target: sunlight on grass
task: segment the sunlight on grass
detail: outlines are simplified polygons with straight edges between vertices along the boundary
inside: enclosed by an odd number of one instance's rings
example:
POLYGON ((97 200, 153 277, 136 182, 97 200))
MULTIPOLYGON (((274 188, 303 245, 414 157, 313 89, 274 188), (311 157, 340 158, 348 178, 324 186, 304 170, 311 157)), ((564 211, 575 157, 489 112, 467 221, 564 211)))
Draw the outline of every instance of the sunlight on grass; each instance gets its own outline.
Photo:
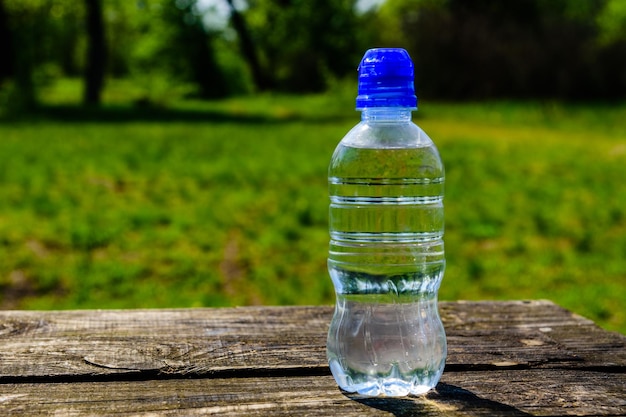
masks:
MULTIPOLYGON (((259 304, 317 304, 334 302, 333 288, 326 271, 328 197, 326 181, 327 164, 337 142, 360 117, 353 109, 352 92, 302 97, 268 95, 234 98, 220 102, 174 101, 161 109, 139 109, 120 92, 123 82, 109 92, 104 109, 83 113, 72 105, 81 99, 77 84, 70 80, 45 93, 46 106, 38 117, 0 124, 0 277, 4 308, 109 308, 211 306, 259 304)), ((609 328, 626 332, 626 318, 622 304, 626 294, 626 151, 626 106, 565 105, 556 103, 483 103, 451 104, 422 102, 416 120, 437 143, 446 167, 446 247, 448 264, 441 290, 441 300, 548 298, 609 328)))

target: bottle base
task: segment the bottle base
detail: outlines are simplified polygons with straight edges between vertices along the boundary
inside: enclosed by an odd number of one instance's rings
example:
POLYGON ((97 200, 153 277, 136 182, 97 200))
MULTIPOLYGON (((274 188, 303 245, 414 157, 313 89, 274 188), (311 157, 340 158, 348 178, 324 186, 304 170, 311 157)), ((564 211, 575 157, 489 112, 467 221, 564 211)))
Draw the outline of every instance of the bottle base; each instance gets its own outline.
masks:
POLYGON ((330 362, 330 369, 339 387, 344 391, 351 393, 356 393, 361 395, 374 397, 378 396, 401 397, 411 395, 421 395, 426 393, 435 387, 441 376, 441 371, 434 374, 425 372, 426 375, 419 373, 414 376, 411 380, 406 380, 391 376, 383 377, 373 375, 361 374, 356 374, 351 376, 346 373, 338 362, 334 360, 330 362))

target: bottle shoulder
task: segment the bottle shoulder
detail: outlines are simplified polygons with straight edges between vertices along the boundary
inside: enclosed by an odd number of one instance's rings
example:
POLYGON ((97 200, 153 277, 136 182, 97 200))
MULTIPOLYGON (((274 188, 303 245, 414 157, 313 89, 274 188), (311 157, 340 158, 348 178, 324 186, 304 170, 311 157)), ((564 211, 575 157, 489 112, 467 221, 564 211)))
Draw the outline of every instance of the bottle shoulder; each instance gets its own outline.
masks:
POLYGON ((444 166, 437 149, 432 142, 427 146, 383 147, 353 146, 342 141, 336 148, 329 165, 329 177, 348 178, 426 178, 436 182, 443 182, 444 174, 444 166))
POLYGON ((361 121, 348 132, 340 142, 345 146, 364 148, 412 148, 433 146, 433 142, 430 138, 421 128, 411 121, 399 122, 377 122, 361 121))

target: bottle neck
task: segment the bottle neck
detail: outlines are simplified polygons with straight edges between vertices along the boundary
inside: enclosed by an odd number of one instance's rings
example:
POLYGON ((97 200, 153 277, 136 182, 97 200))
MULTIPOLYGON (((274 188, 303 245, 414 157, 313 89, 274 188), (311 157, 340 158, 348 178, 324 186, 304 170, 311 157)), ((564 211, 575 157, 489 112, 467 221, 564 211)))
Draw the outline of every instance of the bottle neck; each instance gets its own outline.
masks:
POLYGON ((366 108, 362 110, 361 120, 372 123, 381 122, 387 123, 392 122, 407 122, 411 121, 412 113, 412 109, 409 107, 372 107, 370 108, 366 108))

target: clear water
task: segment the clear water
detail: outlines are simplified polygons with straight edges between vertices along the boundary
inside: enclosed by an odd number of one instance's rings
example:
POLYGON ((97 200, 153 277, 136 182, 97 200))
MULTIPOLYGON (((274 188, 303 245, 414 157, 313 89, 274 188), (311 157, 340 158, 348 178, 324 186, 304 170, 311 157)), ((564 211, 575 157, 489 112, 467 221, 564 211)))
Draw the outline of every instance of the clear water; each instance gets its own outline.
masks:
POLYGON ((340 295, 337 301, 336 313, 329 332, 328 347, 330 368, 339 386, 345 391, 374 396, 378 395, 399 396, 425 393, 436 385, 442 375, 446 353, 446 342, 442 324, 438 317, 436 299, 400 300, 396 297, 390 302, 375 295, 344 296, 340 295))
POLYGON ((329 168, 330 212, 330 244, 328 268, 337 296, 335 311, 328 334, 327 353, 331 370, 338 384, 343 390, 373 396, 377 395, 400 396, 423 393, 437 385, 443 371, 446 354, 445 332, 437 310, 437 295, 445 267, 443 236, 443 197, 444 171, 436 148, 420 128, 410 122, 401 124, 361 124, 356 126, 337 147, 329 168))

